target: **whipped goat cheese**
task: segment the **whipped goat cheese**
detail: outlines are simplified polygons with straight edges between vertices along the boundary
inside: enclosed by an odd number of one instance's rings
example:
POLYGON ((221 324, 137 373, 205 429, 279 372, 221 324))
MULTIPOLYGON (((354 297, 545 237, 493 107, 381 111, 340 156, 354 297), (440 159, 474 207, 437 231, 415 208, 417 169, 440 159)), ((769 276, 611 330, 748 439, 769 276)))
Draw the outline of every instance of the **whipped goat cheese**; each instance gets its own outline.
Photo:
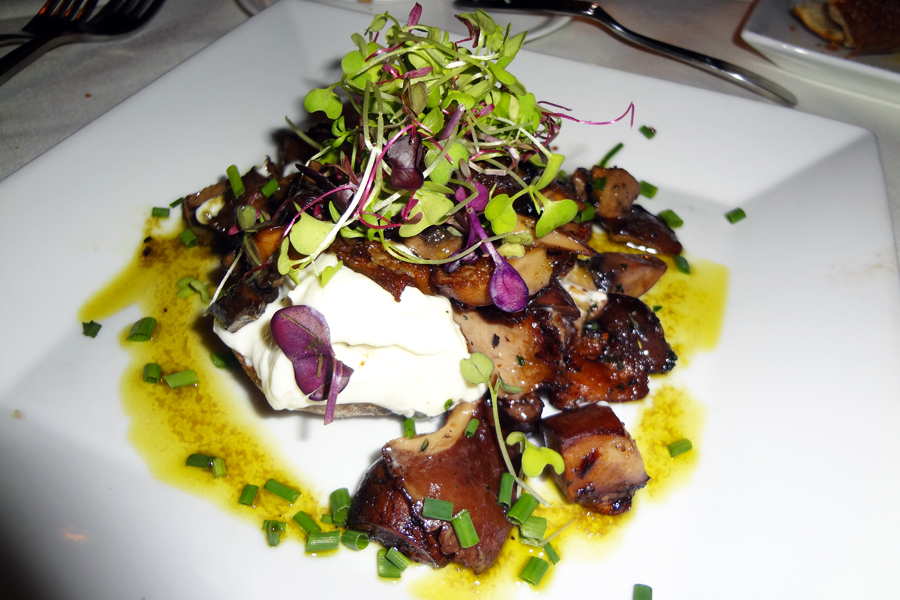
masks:
POLYGON ((261 381, 261 387, 271 405, 277 409, 296 409, 325 403, 310 401, 296 384, 292 363, 274 342, 270 328, 271 317, 282 308, 293 305, 307 305, 323 313, 330 330, 335 357, 354 370, 347 386, 338 396, 337 404, 372 403, 406 416, 417 414, 433 416, 443 413, 446 401, 473 401, 481 397, 487 387, 469 384, 461 374, 459 361, 469 356, 466 341, 452 318, 452 307, 446 297, 425 295, 414 287, 406 287, 399 303, 374 281, 345 267, 338 270, 323 288, 318 274, 326 267, 336 265, 338 260, 331 254, 324 254, 300 274, 296 285, 287 278, 278 300, 268 305, 264 315, 231 334, 216 323, 215 331, 225 343, 238 352, 254 367, 261 381))

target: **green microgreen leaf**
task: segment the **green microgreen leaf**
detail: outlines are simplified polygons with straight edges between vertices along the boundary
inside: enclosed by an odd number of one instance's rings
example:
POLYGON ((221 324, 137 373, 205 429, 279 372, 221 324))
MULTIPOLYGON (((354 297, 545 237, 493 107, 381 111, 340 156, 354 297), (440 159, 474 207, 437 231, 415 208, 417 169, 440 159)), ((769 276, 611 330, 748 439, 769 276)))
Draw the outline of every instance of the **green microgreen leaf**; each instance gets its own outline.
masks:
POLYGON ((342 104, 338 96, 330 87, 326 89, 314 89, 307 93, 304 99, 304 107, 308 112, 313 113, 319 111, 324 112, 329 119, 337 119, 340 115, 342 111, 342 104))
MULTIPOLYGON (((514 199, 506 194, 497 194, 489 201, 484 210, 484 215, 491 224, 491 229, 495 235, 502 235, 513 230, 517 223, 517 216, 513 206, 514 199)), ((507 241, 513 241, 508 238, 507 241)))
POLYGON ((539 476, 547 465, 551 466, 557 474, 562 474, 565 468, 564 460, 558 452, 546 447, 539 447, 529 441, 523 432, 512 432, 507 436, 506 441, 507 445, 518 445, 522 454, 522 470, 529 477, 535 477, 539 476))
POLYGON ((324 288, 333 276, 341 269, 343 265, 343 261, 339 261, 334 265, 330 265, 324 268, 319 276, 320 282, 321 287, 324 288))
POLYGON ((541 216, 535 226, 535 234, 537 238, 540 238, 557 228, 573 220, 578 213, 578 205, 572 200, 565 199, 560 201, 548 201, 544 206, 541 216))
POLYGON ((471 383, 476 385, 490 382, 490 377, 494 369, 494 365, 491 359, 482 353, 476 352, 469 355, 469 358, 460 360, 460 365, 461 371, 465 379, 471 383))
POLYGON ((548 158, 546 167, 538 181, 533 187, 537 190, 541 190, 551 183, 555 178, 565 158, 563 155, 551 153, 548 158))
POLYGON ((422 215, 421 219, 416 223, 403 224, 399 229, 399 234, 403 237, 410 237, 422 232, 426 228, 443 222, 453 207, 453 202, 444 195, 420 189, 414 194, 419 202, 410 212, 409 219, 413 219, 418 215, 422 215))
POLYGON ((306 255, 312 255, 325 240, 331 232, 334 227, 333 223, 319 220, 306 213, 302 213, 299 219, 290 230, 289 238, 291 244, 297 252, 306 255))

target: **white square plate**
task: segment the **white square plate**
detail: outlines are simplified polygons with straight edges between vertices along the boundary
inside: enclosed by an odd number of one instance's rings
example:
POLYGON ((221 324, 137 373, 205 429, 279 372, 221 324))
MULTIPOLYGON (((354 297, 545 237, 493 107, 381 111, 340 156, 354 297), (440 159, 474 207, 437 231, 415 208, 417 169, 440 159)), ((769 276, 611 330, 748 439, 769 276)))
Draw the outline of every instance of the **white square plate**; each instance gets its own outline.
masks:
POLYGON ((759 0, 741 33, 741 37, 778 66, 791 73, 840 88, 898 103, 900 103, 900 53, 888 54, 851 56, 848 50, 828 50, 828 43, 812 33, 798 20, 791 15, 790 10, 801 0, 759 0))
MULTIPOLYGON (((511 68, 539 99, 567 105, 578 118, 599 121, 619 115, 632 100, 636 107, 635 129, 567 124, 556 144, 568 157, 567 168, 590 164, 618 141, 626 142, 617 162, 661 189, 656 199, 643 201, 653 212, 674 207, 686 223, 678 232, 689 253, 728 265, 731 277, 726 318, 719 347, 674 373, 707 408, 694 480, 662 502, 640 503, 611 553, 564 557, 543 593, 550 597, 630 598, 633 583, 651 584, 660 599, 891 597, 900 587, 900 484, 894 459, 900 455, 900 289, 881 166, 874 137, 864 130, 797 112, 523 51, 511 68), (740 205, 748 219, 731 226, 722 215, 740 205), (644 123, 660 131, 650 142, 636 131, 644 123)), ((128 440, 128 423, 119 394, 119 379, 129 360, 113 335, 82 337, 77 314, 83 303, 130 261, 150 209, 215 181, 230 163, 249 167, 274 150, 270 133, 302 115, 301 100, 306 90, 336 80, 335 62, 350 46, 349 35, 366 27, 369 17, 297 0, 282 0, 0 183, 2 275, 0 370, 0 597, 16 581, 40 598, 230 598, 365 594, 370 598, 405 598, 423 566, 397 584, 381 582, 374 575, 374 548, 325 560, 307 557, 294 540, 269 550, 260 530, 203 500, 155 480, 128 440)), ((322 430, 315 418, 267 413, 257 423, 322 493, 357 480, 380 445, 400 430, 396 421, 339 422, 322 430), (325 447, 332 455, 315 464, 305 459, 325 447)), ((139 315, 130 309, 104 323, 104 333, 120 331, 139 315)), ((510 581, 510 595, 531 595, 527 585, 510 581)), ((249 403, 236 384, 235 402, 249 403)))

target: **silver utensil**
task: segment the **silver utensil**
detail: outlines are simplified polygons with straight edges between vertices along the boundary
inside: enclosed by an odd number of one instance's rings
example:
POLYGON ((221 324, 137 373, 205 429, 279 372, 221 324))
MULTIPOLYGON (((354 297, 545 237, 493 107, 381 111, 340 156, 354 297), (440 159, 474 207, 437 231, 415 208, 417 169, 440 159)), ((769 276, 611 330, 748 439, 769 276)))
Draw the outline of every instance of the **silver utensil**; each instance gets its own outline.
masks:
POLYGON ((641 35, 622 26, 596 3, 588 0, 456 0, 455 5, 466 8, 474 8, 553 13, 587 17, 601 24, 616 36, 708 72, 786 106, 795 106, 798 100, 792 93, 780 85, 751 71, 725 61, 682 48, 641 35))
POLYGON ((95 8, 97 0, 48 0, 37 14, 18 32, 0 35, 0 45, 8 43, 23 43, 37 36, 60 34, 73 29, 81 22, 88 18, 95 8))
MULTIPOLYGON (((135 32, 152 18, 166 0, 109 0, 92 18, 85 20, 96 4, 96 0, 49 0, 44 8, 52 5, 51 11, 56 14, 56 5, 65 5, 70 8, 74 7, 79 16, 77 20, 69 19, 68 23, 52 22, 58 27, 55 31, 49 25, 19 47, 0 58, 0 86, 7 81, 50 49, 69 43, 107 41, 113 38, 135 32), (86 14, 77 10, 89 7, 86 14)), ((26 26, 27 30, 41 14, 40 13, 26 26)), ((44 21, 39 21, 39 25, 43 26, 44 21)))

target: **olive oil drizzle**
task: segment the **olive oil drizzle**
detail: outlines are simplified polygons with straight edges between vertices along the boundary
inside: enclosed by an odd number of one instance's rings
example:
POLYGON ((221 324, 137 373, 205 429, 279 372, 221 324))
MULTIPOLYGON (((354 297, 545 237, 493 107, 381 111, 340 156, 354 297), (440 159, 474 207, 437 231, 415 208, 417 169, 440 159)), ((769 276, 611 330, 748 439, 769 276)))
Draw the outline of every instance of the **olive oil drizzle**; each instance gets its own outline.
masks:
MULTIPOLYGON (((154 316, 159 322, 151 342, 128 343, 123 330, 119 339, 132 358, 120 384, 123 408, 131 421, 128 437, 156 478, 167 484, 202 497, 230 513, 259 524, 269 518, 288 522, 286 538, 305 539, 290 517, 301 509, 315 517, 326 512, 311 492, 312 484, 283 469, 288 462, 266 441, 258 416, 240 397, 233 378, 211 364, 210 351, 228 352, 214 334, 198 295, 184 299, 175 298, 177 280, 187 275, 213 284, 219 259, 205 246, 186 249, 174 234, 158 234, 159 219, 151 218, 146 227, 146 238, 129 265, 81 309, 80 319, 99 321, 129 306, 138 305, 145 316, 154 316), (161 364, 164 374, 194 368, 201 382, 197 385, 172 390, 165 383, 147 384, 142 379, 143 365, 151 361, 161 364), (226 461, 228 476, 215 481, 208 470, 186 467, 183 460, 195 451, 221 457, 226 461), (261 489, 270 477, 301 491, 302 496, 293 506, 261 489), (247 482, 260 486, 254 508, 239 505, 236 500, 247 482)), ((664 374, 650 397, 644 400, 637 423, 630 432, 637 442, 652 482, 634 498, 636 509, 642 501, 658 501, 688 481, 702 454, 703 406, 680 386, 666 383, 664 374), (691 439, 695 449, 672 460, 664 446, 682 438, 691 439)), ((657 314, 682 367, 699 352, 714 349, 723 323, 728 276, 726 267, 691 256, 691 275, 678 274, 670 258, 662 257, 670 267, 665 276, 641 299, 649 306, 661 306, 657 314)), ((515 594, 518 574, 531 555, 546 558, 542 549, 518 543, 518 528, 514 528, 494 567, 479 575, 453 564, 441 570, 414 569, 407 590, 418 598, 479 596, 498 600, 515 594)), ((564 561, 567 554, 600 559, 614 550, 616 542, 633 517, 634 510, 612 518, 568 503, 552 483, 540 488, 553 507, 539 507, 535 514, 548 518, 548 533, 573 523, 552 543, 564 561)), ((602 234, 593 236, 592 246, 602 251, 636 251, 608 242, 602 234)), ((550 569, 538 588, 545 589, 552 584, 554 569, 550 569)))

